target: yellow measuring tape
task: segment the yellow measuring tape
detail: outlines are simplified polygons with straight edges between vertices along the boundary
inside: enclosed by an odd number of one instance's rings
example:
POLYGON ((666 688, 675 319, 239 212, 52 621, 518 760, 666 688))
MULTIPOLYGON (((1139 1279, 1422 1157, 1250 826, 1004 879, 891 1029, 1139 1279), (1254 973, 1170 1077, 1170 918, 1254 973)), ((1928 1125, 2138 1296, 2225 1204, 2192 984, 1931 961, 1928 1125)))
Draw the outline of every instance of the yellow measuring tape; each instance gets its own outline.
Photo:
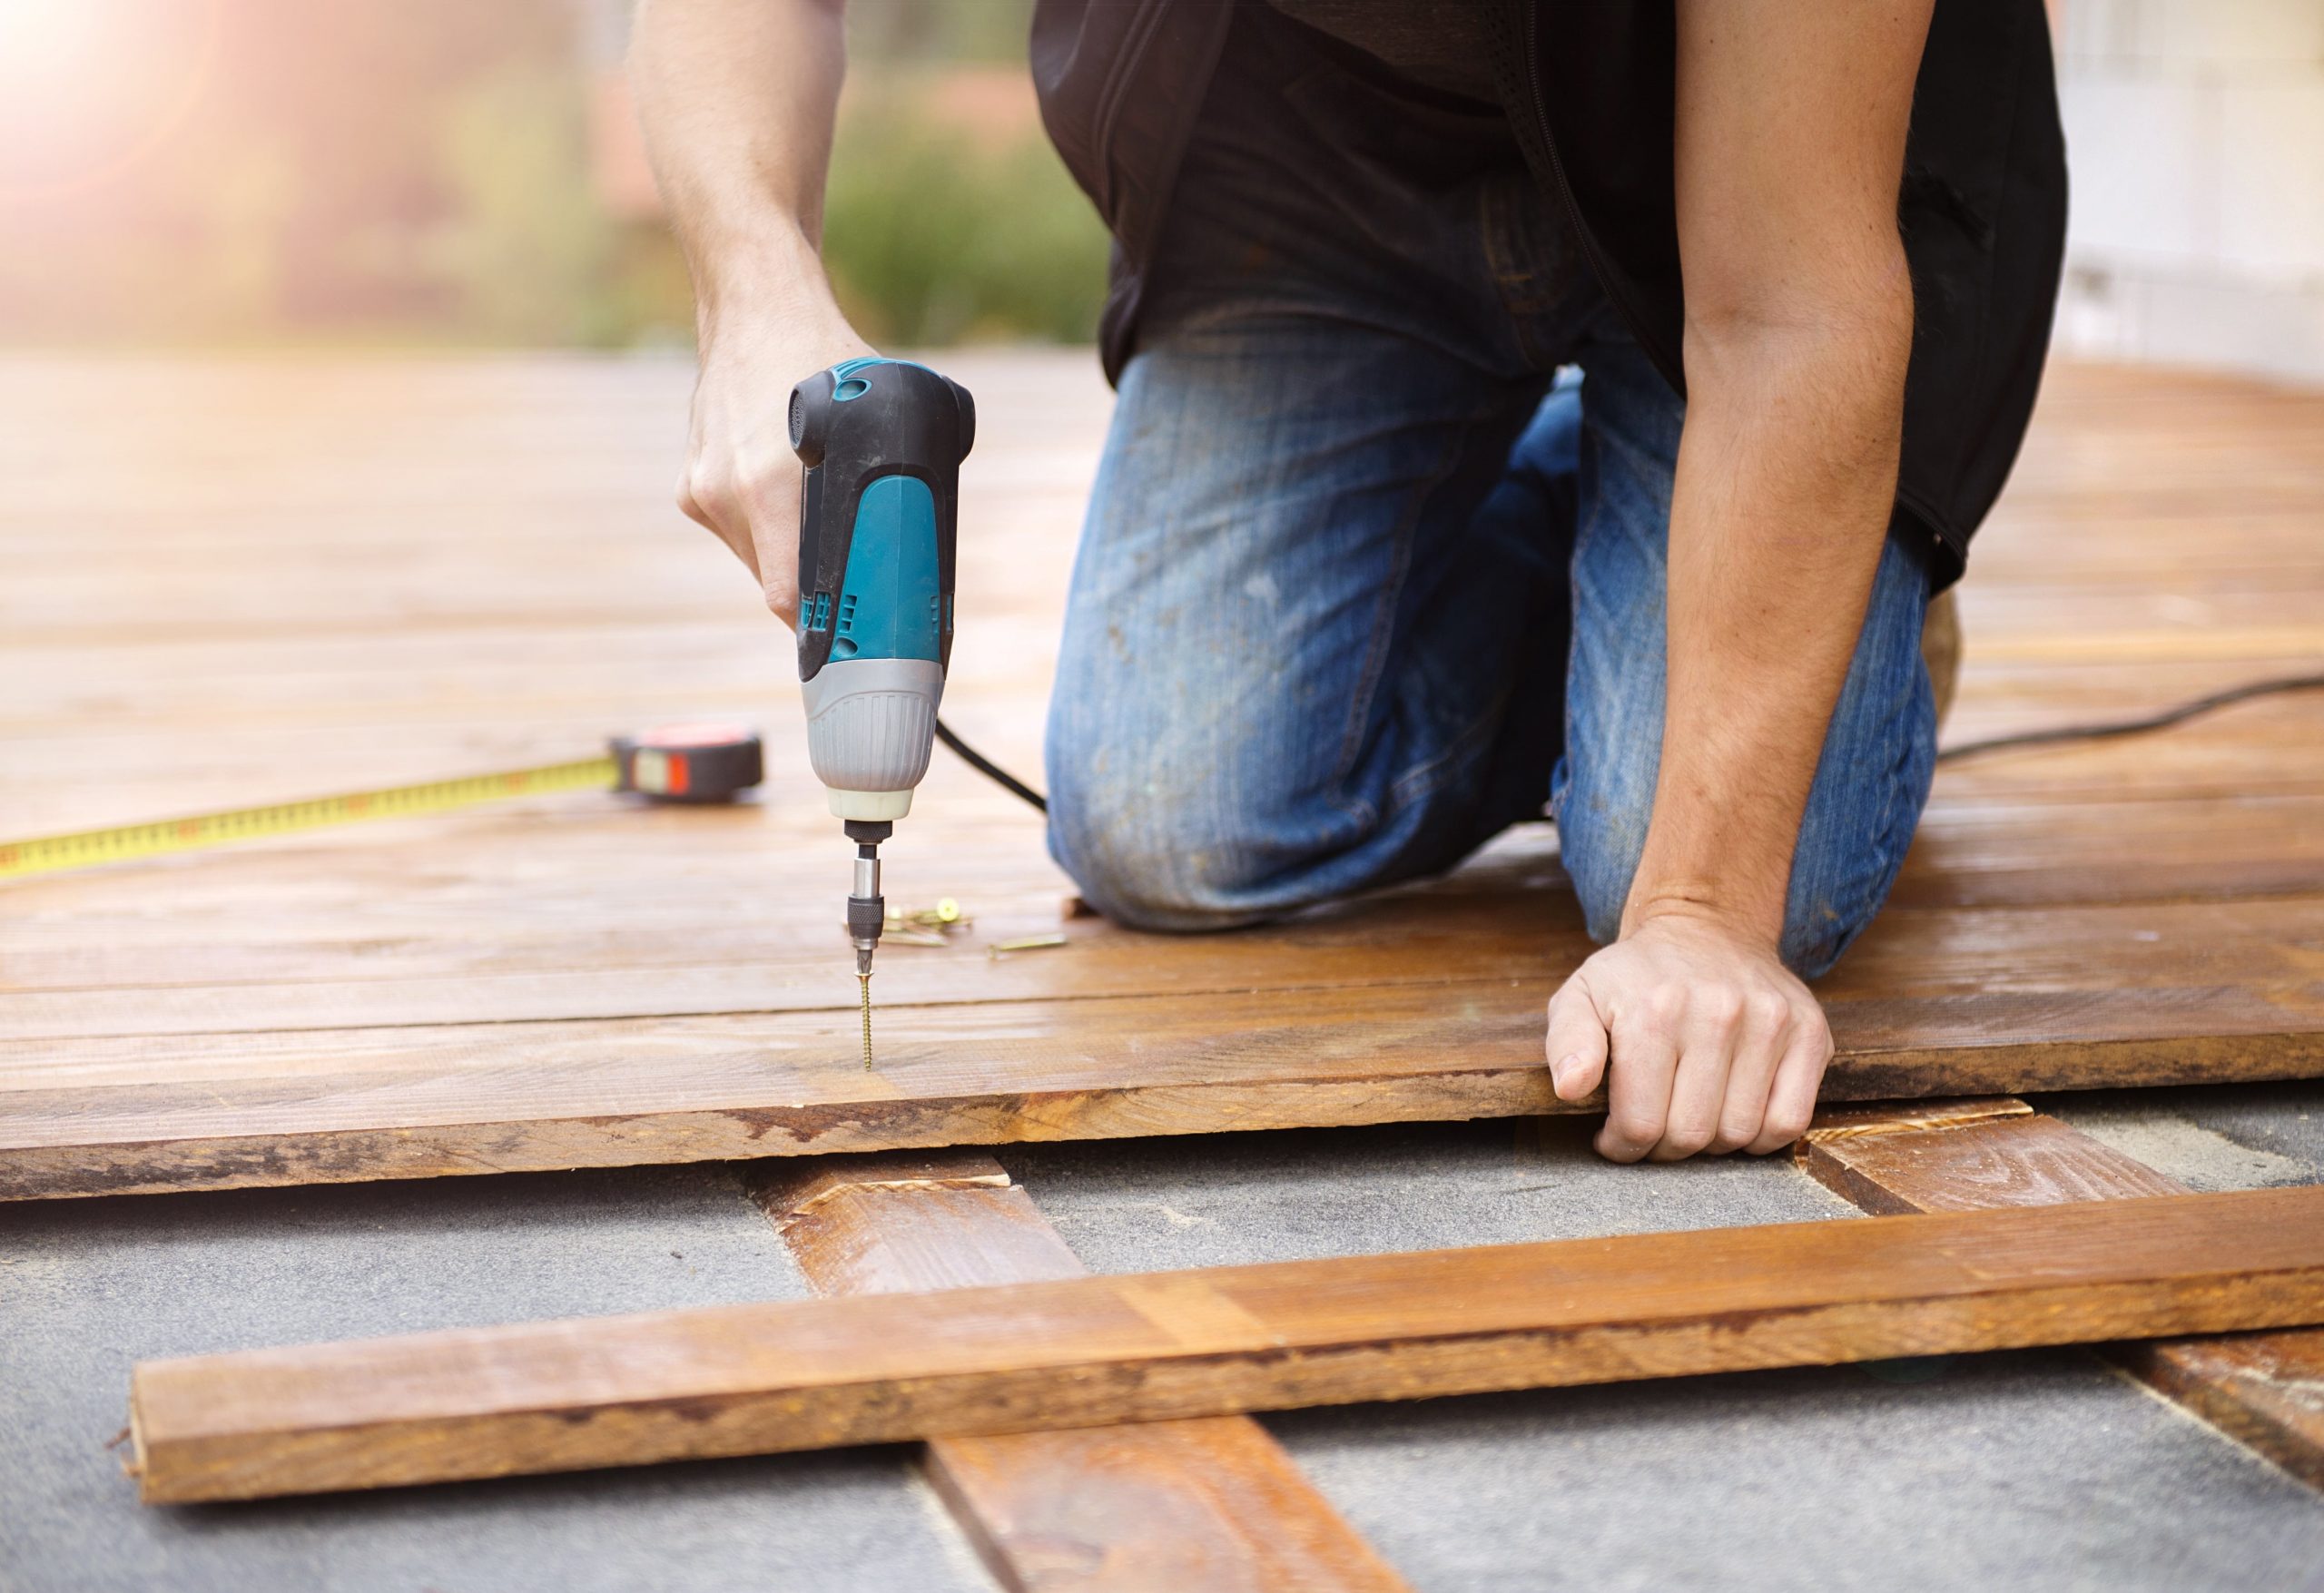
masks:
POLYGON ((0 844, 0 878, 69 870, 372 819, 438 812, 512 797, 590 788, 612 789, 621 778, 617 759, 610 755, 495 774, 473 776, 118 827, 60 834, 0 844))
POLYGON ((587 789, 630 792, 657 801, 722 803, 759 782, 763 776, 761 740, 744 726, 683 723, 615 741, 601 756, 529 768, 0 843, 0 878, 66 870, 367 820, 434 813, 509 798, 587 789))

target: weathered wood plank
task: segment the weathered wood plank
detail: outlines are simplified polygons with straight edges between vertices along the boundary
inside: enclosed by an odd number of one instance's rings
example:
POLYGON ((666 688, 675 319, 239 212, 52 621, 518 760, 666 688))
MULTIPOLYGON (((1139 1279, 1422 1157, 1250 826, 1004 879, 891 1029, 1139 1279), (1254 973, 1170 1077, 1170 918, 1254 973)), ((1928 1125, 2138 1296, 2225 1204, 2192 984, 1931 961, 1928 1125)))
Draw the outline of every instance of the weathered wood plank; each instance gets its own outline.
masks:
MULTIPOLYGON (((878 1068, 862 1069, 852 1015, 824 1013, 222 1036, 79 1042, 68 1049, 0 1043, 0 1198, 34 1198, 1057 1140, 1467 1118, 1601 1109, 1555 1100, 1541 1060, 1541 1011, 1553 980, 1531 979, 886 1009, 879 1018, 878 1068)), ((2275 982, 2260 988, 1960 994, 1833 1006, 1841 1053, 1825 1082, 1829 1099, 1892 1099, 1985 1092, 2285 1079, 2324 1074, 2324 1023, 2312 989, 2275 982)))
MULTIPOLYGON (((936 1438, 926 1448, 931 1479, 998 1579, 1019 1593, 1183 1588, 1320 1593, 1346 1588, 1387 1593, 1408 1586, 1319 1494, 1265 1430, 1246 1417, 1217 1417, 1059 1431, 936 1438)), ((975 1152, 760 1164, 745 1171, 745 1184, 819 1292, 840 1295, 907 1293, 1079 1276, 1084 1269, 1028 1195, 992 1158, 975 1152)))
POLYGON ((2308 1329, 2280 1332, 2231 1334, 2215 1338, 2165 1340, 2111 1347, 2105 1353, 2142 1381, 2320 1491, 2324 1491, 2324 1332, 2308 1329))
POLYGON ((2122 903, 2324 894, 2324 795, 2239 796, 2212 800, 2127 800, 2080 804, 2069 816, 2055 803, 1947 797, 1932 802, 1889 902, 1889 909, 2034 907, 2074 903, 2122 903))
POLYGON ((132 1377, 133 1441, 144 1498, 157 1502, 245 1498, 695 1458, 1932 1353, 2299 1325, 2324 1320, 2324 1190, 2301 1188, 1655 1234, 789 1303, 475 1330, 141 1363, 132 1377))
MULTIPOLYGON (((656 814, 581 794, 562 809, 483 818, 476 834, 380 846, 340 831, 330 847, 211 854, 152 876, 14 881, 0 926, 0 1036, 48 1039, 848 1008, 856 996, 834 910, 809 900, 804 883, 833 847, 827 818, 785 810, 656 814)), ((2161 982, 2246 984, 2299 976, 2292 947, 2324 941, 2324 798, 2201 803, 1974 804, 1986 817, 1967 827, 1940 803, 1887 911, 1819 992, 1834 1004, 1951 989, 2122 988, 2161 982)), ((1532 976, 1570 966, 1591 950, 1547 828, 1518 831, 1448 880, 1249 933, 1166 941, 1089 919, 1066 927, 1072 944, 1051 956, 988 959, 987 945, 1058 928, 1057 903, 1069 886, 1045 860, 1029 814, 959 802, 895 845, 891 899, 920 903, 957 895, 977 922, 947 948, 890 947, 878 991, 887 1006, 1532 976)))
MULTIPOLYGON (((1875 1109, 1826 1113, 1796 1150, 1798 1161, 1811 1175, 1866 1210, 1880 1214, 1955 1211, 2183 1195, 2186 1186, 2055 1119, 2011 1100, 1980 1114, 1967 1102, 1948 1116, 1875 1109)), ((2319 1490, 2324 1490, 2324 1332, 2307 1330, 2106 1346, 2101 1352, 2166 1395, 2319 1490)))
POLYGON ((2028 1113, 1934 1121, 1905 1113, 1881 1127, 1885 1112, 1813 1129, 1795 1149, 1797 1160, 1813 1176, 1869 1212, 1886 1214, 1937 1211, 1969 1211, 2189 1193, 2185 1186, 2047 1115, 2028 1113))

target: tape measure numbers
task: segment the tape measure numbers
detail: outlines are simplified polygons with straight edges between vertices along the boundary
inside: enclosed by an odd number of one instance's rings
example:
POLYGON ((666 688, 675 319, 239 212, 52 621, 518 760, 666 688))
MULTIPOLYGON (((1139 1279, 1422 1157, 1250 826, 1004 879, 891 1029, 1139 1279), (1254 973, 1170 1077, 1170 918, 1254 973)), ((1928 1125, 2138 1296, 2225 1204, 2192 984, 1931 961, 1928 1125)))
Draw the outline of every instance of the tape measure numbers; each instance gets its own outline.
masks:
POLYGON ((444 811, 505 799, 586 789, 632 792, 656 801, 706 803, 727 801, 759 783, 763 774, 763 746, 756 733, 736 726, 690 723, 613 740, 606 755, 525 769, 0 843, 0 879, 76 869, 363 821, 444 811))

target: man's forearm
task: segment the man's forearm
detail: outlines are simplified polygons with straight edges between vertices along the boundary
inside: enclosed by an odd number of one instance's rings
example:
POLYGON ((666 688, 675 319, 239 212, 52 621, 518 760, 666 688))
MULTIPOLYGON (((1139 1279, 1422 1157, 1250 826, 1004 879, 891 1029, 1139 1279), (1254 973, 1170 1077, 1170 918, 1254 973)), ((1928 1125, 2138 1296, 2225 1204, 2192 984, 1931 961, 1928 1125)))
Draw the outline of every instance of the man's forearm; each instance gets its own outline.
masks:
POLYGON ((1551 998, 1546 1050, 1557 1094, 1578 1101, 1610 1072, 1609 1116, 1597 1146, 1617 1160, 1782 1146, 1805 1129, 1833 1046, 1815 997, 1779 959, 1793 851, 1823 742, 1858 639, 1894 500, 1912 297, 1896 214, 1915 81, 1934 0, 1887 0, 1880 6, 1766 6, 1750 0, 1678 0, 1677 185, 1688 396, 1669 526, 1665 720, 1654 808, 1618 940, 1584 961, 1551 998))
POLYGON ((704 322, 713 323, 729 291, 749 298, 753 314, 779 313, 784 298, 818 295, 822 280, 815 260, 837 98, 845 68, 841 0, 641 0, 633 44, 630 71, 650 154, 676 233, 686 251, 704 322))
POLYGON ((681 511, 714 532, 756 576, 770 610, 789 624, 796 618, 800 467, 789 446, 785 418, 793 385, 817 370, 871 351, 840 312, 820 260, 822 198, 844 57, 840 0, 643 0, 629 63, 643 129, 673 225, 685 250, 695 292, 701 366, 692 412, 686 466, 675 495, 681 511))
POLYGON ((1654 811, 1624 925, 1669 912, 1709 917, 1772 949, 1780 938, 1793 850, 1821 746, 1857 639, 1893 502, 1912 315, 1900 250, 1892 280, 1860 285, 1846 300, 1782 324, 1689 329, 1689 406, 1676 475, 1669 535, 1666 717, 1654 811))

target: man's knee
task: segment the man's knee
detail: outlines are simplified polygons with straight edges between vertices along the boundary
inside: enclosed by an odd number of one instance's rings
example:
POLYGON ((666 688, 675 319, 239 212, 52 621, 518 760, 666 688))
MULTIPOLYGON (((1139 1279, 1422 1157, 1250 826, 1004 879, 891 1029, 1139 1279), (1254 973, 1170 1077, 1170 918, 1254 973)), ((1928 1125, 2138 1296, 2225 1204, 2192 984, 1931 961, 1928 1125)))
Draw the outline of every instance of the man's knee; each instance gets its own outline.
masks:
POLYGON ((1610 944, 1617 939, 1643 848, 1651 806, 1650 788, 1643 802, 1624 800, 1610 792, 1589 791, 1578 785, 1568 790, 1556 812, 1561 860, 1583 911, 1588 933, 1599 944, 1610 944))
POLYGON ((1779 953, 1786 967, 1804 979, 1815 979, 1832 969, 1842 955, 1870 925, 1886 898, 1885 882, 1881 890, 1857 892, 1851 901, 1804 899, 1797 890, 1788 897, 1779 953))
POLYGON ((1116 771, 1101 752, 1094 757, 1054 759, 1049 795, 1049 851, 1091 907, 1116 922, 1146 930, 1196 931, 1233 928, 1266 916, 1248 901, 1257 881, 1248 844, 1203 802, 1185 801, 1186 792, 1165 792, 1150 770, 1116 771))

